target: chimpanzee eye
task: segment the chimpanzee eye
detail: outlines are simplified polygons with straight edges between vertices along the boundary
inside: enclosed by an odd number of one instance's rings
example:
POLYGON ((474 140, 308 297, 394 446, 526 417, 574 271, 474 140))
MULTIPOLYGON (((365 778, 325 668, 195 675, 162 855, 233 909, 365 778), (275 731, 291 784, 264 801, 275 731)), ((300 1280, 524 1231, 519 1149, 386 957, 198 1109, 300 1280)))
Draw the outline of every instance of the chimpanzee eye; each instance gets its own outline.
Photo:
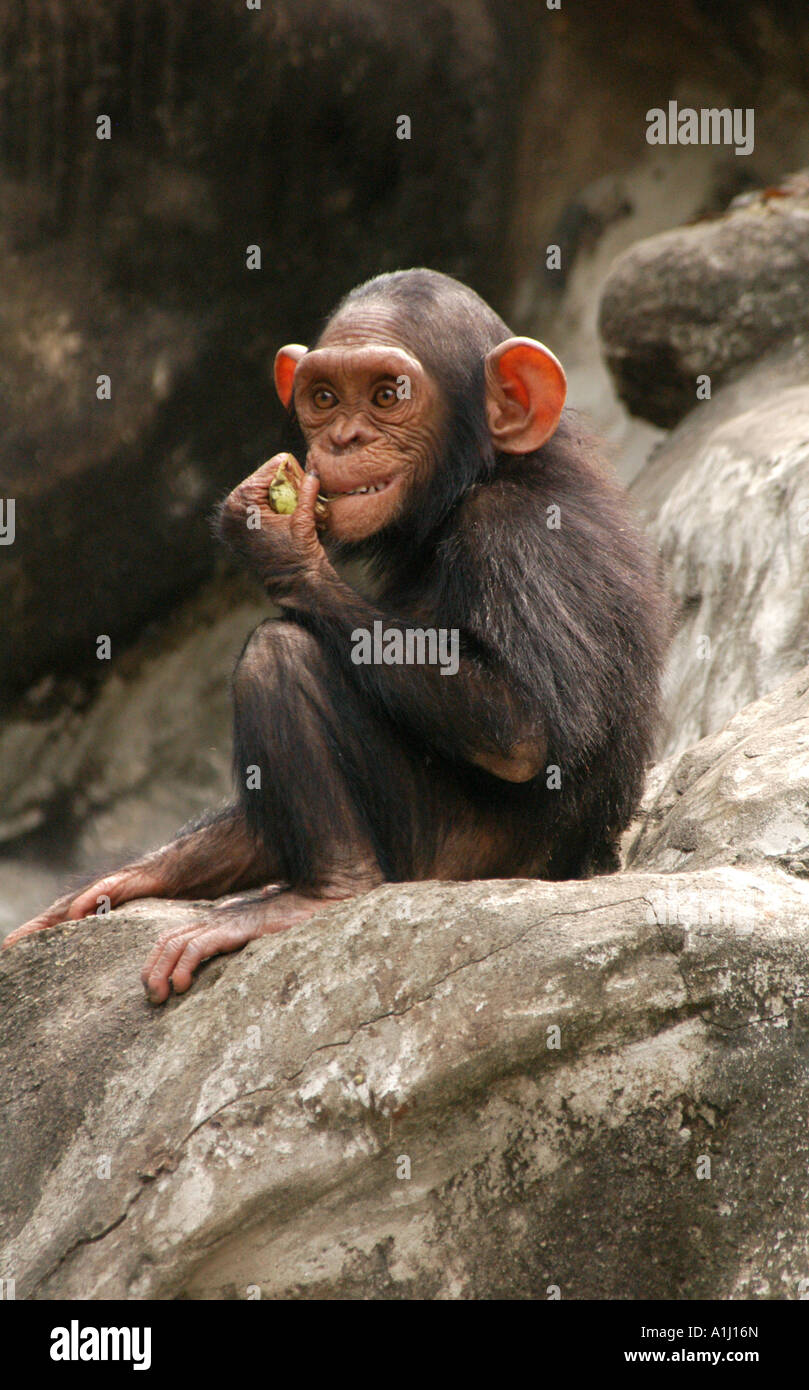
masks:
POLYGON ((395 403, 397 399, 396 390, 392 387, 387 385, 378 387, 373 396, 373 403, 378 406, 382 407, 386 407, 395 403))
POLYGON ((336 402, 336 397, 333 392, 326 388, 321 388, 316 389, 313 393, 312 399, 315 406, 319 409, 327 409, 332 407, 336 402))

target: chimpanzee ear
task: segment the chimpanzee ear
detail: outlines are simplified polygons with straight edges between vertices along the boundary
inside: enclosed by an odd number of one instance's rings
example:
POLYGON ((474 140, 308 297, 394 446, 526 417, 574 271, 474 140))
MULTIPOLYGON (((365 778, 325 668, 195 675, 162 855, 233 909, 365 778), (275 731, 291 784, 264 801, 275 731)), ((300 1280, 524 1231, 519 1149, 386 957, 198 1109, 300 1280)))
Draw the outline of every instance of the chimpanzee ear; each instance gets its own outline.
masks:
POLYGON ((485 362, 486 416, 495 448, 504 452, 518 454, 531 452, 547 441, 557 428, 566 395, 566 377, 560 362, 550 350, 538 341, 523 337, 512 337, 501 343, 487 354, 485 362))
POLYGON ((283 347, 277 352, 274 362, 274 380, 278 396, 285 407, 289 406, 292 396, 294 373, 298 363, 308 350, 305 346, 298 344, 290 344, 283 347))

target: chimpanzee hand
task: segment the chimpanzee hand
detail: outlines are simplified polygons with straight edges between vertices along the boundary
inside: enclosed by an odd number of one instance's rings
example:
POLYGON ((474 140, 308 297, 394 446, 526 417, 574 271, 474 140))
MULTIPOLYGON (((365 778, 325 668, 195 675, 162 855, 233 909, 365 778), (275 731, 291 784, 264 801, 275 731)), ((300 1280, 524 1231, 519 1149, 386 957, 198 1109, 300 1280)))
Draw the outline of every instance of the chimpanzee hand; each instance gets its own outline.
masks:
POLYGON ((94 914, 101 906, 110 909, 130 900, 161 895, 163 886, 157 875, 141 865, 128 866, 92 883, 79 891, 63 896, 43 912, 8 935, 2 944, 4 950, 28 935, 94 914))
POLYGON ((193 974, 201 963, 215 955, 234 951, 260 936, 282 932, 307 919, 315 913, 350 895, 344 889, 329 889, 327 895, 316 899, 297 892, 272 886, 253 897, 226 900, 208 908, 204 918, 181 927, 173 926, 160 935, 144 966, 141 978, 151 1003, 164 1003, 171 992, 181 995, 191 987, 193 974))
POLYGON ((257 573, 271 598, 280 603, 296 604, 334 572, 317 535, 314 510, 319 488, 318 476, 306 474, 299 490, 297 507, 291 515, 276 514, 269 506, 269 486, 284 455, 275 455, 235 488, 222 505, 218 525, 220 537, 257 573))

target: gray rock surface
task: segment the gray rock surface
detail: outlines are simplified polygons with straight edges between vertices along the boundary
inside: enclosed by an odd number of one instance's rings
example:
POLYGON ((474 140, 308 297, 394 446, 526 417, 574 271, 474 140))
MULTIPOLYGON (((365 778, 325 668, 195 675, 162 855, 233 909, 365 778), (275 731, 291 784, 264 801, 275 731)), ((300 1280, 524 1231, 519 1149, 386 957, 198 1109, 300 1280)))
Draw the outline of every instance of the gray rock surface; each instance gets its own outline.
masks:
POLYGON ((809 175, 803 174, 786 181, 779 189, 743 200, 720 219, 670 231, 636 244, 617 260, 604 287, 599 320, 607 361, 628 410, 662 427, 673 427, 697 402, 697 376, 708 374, 713 391, 745 366, 809 329, 809 175))
POLYGON ((72 701, 49 689, 48 678, 19 703, 0 728, 0 843, 12 844, 25 833, 48 827, 55 805, 63 825, 69 825, 78 843, 78 868, 102 850, 113 859, 170 833, 183 820, 225 795, 230 787, 231 725, 229 677, 248 632, 274 611, 267 601, 238 580, 206 587, 157 630, 145 636, 119 661, 99 664, 99 681, 94 689, 84 690, 76 683, 72 701))
POLYGON ((258 1286, 264 1298, 542 1298, 556 1284, 565 1298, 796 1297, 807 1267, 809 960, 809 884, 781 873, 727 868, 679 875, 631 874, 579 883, 508 882, 390 886, 206 967, 190 993, 157 1011, 146 1004, 136 975, 154 934, 199 909, 148 902, 33 939, 4 956, 0 968, 0 1105, 13 1140, 0 1155, 0 1267, 24 1298, 243 1298, 258 1286))
POLYGON ((809 346, 805 344, 764 361, 689 415, 659 448, 633 485, 632 493, 659 548, 679 611, 679 624, 669 657, 665 690, 665 719, 659 744, 661 755, 678 752, 718 729, 742 707, 766 693, 804 665, 809 651, 809 589, 805 581, 809 562, 809 346))
POLYGON ((722 730, 652 769, 638 818, 623 839, 625 865, 633 869, 686 872, 724 864, 743 864, 757 868, 777 867, 809 880, 809 666, 771 694, 741 710, 722 730))
POLYGON ((101 874, 172 838, 184 823, 230 797, 231 723, 229 677, 248 632, 273 610, 245 584, 237 580, 212 583, 183 604, 167 623, 143 636, 117 661, 101 664, 94 687, 75 680, 42 679, 0 725, 0 939, 60 895, 75 878, 101 874))

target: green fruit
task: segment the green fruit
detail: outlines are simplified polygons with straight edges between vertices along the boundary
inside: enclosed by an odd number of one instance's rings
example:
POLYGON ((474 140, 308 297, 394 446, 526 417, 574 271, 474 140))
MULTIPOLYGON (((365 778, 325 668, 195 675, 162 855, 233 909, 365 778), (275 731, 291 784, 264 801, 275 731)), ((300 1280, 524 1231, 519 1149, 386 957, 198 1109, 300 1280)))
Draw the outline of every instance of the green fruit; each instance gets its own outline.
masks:
MULTIPOLYGON (((292 454, 284 454, 281 458, 273 479, 268 486, 268 498, 270 507, 275 514, 290 515, 296 511, 300 486, 304 477, 303 471, 292 454)), ((314 505, 315 522, 322 524, 326 514, 326 498, 319 494, 314 505)))
POLYGON ((297 505, 297 494, 293 486, 285 479, 275 480, 269 487, 269 494, 270 506, 275 513, 289 515, 295 512, 297 505))
POLYGON ((286 455, 282 459, 276 471, 274 479, 269 485, 269 503, 272 510, 277 514, 290 515, 296 510, 298 495, 297 487, 287 476, 287 467, 294 462, 291 455, 286 455))

